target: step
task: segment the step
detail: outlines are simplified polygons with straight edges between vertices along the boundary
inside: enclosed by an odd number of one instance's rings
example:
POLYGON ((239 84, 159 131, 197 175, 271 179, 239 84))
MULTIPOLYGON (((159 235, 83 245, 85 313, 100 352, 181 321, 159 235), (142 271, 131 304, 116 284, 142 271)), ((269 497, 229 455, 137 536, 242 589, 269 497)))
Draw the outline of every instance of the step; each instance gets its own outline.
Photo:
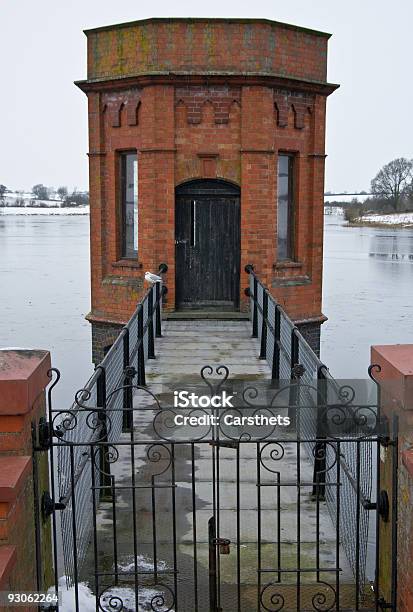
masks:
POLYGON ((183 311, 163 312, 163 320, 200 320, 204 319, 225 320, 249 320, 249 313, 234 311, 218 311, 210 310, 212 311, 202 310, 181 310, 183 311))

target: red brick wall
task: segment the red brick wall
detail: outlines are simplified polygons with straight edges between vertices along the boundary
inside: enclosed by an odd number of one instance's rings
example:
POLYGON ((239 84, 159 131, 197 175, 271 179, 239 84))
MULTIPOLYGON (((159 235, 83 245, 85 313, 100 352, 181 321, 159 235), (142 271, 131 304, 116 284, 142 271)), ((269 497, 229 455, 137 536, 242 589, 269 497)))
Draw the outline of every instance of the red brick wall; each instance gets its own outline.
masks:
POLYGON ((168 72, 172 70, 188 72, 209 72, 281 74, 307 80, 324 81, 326 76, 327 43, 329 35, 267 20, 249 19, 150 19, 132 23, 88 31, 88 79, 104 79, 115 76, 132 76, 137 73, 168 72))
POLYGON ((325 101, 332 89, 326 86, 291 81, 291 77, 325 80, 327 38, 322 35, 263 21, 190 21, 150 20, 125 27, 88 32, 88 78, 112 78, 101 83, 91 80, 80 84, 89 96, 92 296, 91 320, 119 323, 128 319, 143 291, 143 275, 146 270, 156 271, 161 261, 169 265, 167 307, 173 310, 175 303, 175 248, 174 243, 175 187, 182 182, 197 178, 222 178, 239 184, 241 189, 241 308, 248 306, 243 292, 249 281, 243 267, 251 262, 294 320, 321 319, 325 101), (117 157, 118 151, 136 148, 139 158, 139 261, 120 261, 120 245, 117 157), (297 155, 296 196, 296 260, 292 266, 278 265, 276 251, 276 230, 277 156, 279 151, 292 151, 297 155), (188 69, 192 75, 158 75, 166 70, 188 69), (202 71, 219 69, 221 74, 206 76, 202 71), (191 58, 183 41, 191 39, 191 58), (254 76, 244 75, 247 68, 254 76))

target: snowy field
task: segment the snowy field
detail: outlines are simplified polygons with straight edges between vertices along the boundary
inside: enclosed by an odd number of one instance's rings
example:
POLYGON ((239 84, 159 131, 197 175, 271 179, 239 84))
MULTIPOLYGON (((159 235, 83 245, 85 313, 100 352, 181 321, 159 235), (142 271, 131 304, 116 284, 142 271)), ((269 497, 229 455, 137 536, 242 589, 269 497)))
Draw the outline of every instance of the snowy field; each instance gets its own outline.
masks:
POLYGON ((5 215, 25 216, 42 215, 52 216, 83 215, 89 215, 89 206, 82 206, 59 208, 25 207, 14 207, 8 206, 6 207, 0 207, 0 216, 5 215))
POLYGON ((367 223, 375 223, 389 225, 413 226, 413 212, 408 212, 404 213, 380 214, 375 214, 365 215, 361 217, 356 219, 356 222, 367 223))

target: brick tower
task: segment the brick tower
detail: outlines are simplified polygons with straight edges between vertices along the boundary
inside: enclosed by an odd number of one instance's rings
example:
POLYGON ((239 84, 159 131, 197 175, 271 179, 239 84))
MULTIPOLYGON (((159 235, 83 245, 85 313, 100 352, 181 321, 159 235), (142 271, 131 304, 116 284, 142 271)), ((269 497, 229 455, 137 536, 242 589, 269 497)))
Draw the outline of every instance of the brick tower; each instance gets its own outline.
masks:
POLYGON ((76 83, 88 96, 91 223, 92 309, 88 317, 92 325, 94 362, 100 359, 104 347, 110 345, 133 311, 142 292, 145 270, 156 272, 160 263, 168 264, 166 309, 246 310, 248 304, 243 290, 249 284, 244 265, 251 264, 317 351, 319 344, 319 330, 324 318, 321 311, 326 97, 337 88, 326 80, 328 34, 264 19, 164 19, 144 20, 86 31, 88 50, 88 79, 76 83))

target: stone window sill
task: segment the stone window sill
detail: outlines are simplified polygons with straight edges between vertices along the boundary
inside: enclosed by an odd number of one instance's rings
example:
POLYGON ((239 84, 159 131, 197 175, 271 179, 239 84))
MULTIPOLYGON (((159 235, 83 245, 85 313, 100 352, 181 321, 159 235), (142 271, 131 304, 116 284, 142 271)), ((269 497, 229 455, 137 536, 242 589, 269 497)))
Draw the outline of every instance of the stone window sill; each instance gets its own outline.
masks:
POLYGON ((303 267, 303 266, 302 262, 300 262, 289 260, 285 260, 287 261, 281 261, 277 262, 273 265, 273 269, 275 270, 279 270, 293 268, 298 269, 303 267))
POLYGON ((116 268, 122 268, 141 269, 142 267, 142 263, 137 260, 131 259, 122 259, 113 263, 112 266, 116 268))

